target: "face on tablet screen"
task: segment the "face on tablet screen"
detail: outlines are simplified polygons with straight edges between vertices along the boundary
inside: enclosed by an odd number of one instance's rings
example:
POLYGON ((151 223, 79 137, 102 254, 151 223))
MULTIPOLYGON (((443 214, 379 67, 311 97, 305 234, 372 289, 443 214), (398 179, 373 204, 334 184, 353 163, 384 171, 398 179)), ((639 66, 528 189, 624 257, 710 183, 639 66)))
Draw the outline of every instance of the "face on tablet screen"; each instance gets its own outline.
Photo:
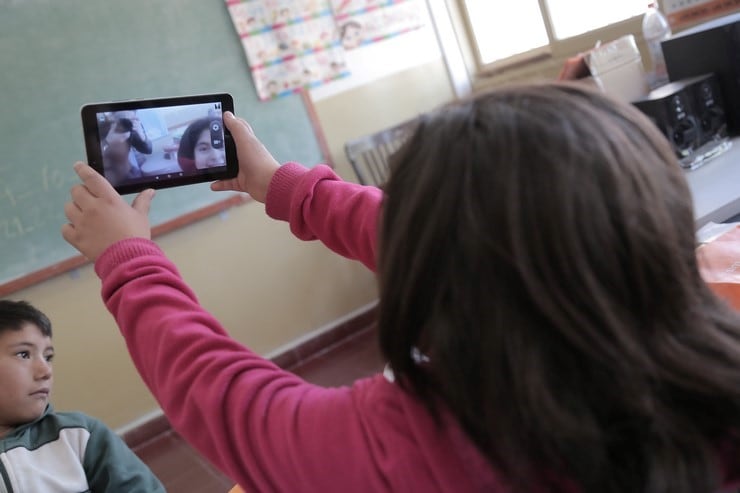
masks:
POLYGON ((236 171, 235 152, 230 137, 224 127, 222 115, 225 110, 223 100, 204 101, 172 98, 167 100, 89 105, 83 108, 83 125, 90 164, 102 174, 120 193, 128 193, 151 187, 162 188, 219 179, 234 176, 236 171))

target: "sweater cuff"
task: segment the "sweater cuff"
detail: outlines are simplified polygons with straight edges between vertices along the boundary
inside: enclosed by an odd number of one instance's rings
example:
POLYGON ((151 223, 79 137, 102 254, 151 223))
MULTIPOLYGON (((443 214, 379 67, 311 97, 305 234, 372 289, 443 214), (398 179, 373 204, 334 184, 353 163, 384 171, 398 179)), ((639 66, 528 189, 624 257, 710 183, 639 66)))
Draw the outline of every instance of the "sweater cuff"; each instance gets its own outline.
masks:
POLYGON ((163 253, 159 246, 151 240, 137 237, 124 239, 117 242, 110 246, 99 256, 94 265, 95 271, 99 278, 104 279, 119 265, 133 258, 149 255, 163 256, 163 253))
POLYGON ((314 187, 317 182, 327 179, 332 180, 340 180, 331 167, 321 164, 309 169, 295 162, 289 162, 282 165, 274 174, 269 184, 265 200, 266 212, 271 218, 280 220, 289 221, 292 204, 292 200, 296 193, 301 202, 304 198, 303 194, 311 193, 310 189, 314 187))
POLYGON ((268 216, 275 219, 288 221, 289 215, 292 193, 304 175, 308 173, 308 169, 297 163, 293 162, 289 162, 282 165, 274 174, 269 184, 265 201, 265 209, 268 216))

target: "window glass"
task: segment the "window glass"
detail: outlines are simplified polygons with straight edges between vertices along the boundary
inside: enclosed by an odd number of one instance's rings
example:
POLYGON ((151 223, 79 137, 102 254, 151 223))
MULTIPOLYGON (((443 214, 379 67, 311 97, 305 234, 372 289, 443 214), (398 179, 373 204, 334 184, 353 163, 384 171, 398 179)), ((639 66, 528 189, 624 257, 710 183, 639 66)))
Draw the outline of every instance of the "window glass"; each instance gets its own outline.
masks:
POLYGON ((613 0, 609 1, 587 0, 546 0, 550 22, 555 39, 549 39, 546 27, 545 14, 541 11, 539 0, 519 0, 508 2, 489 0, 462 0, 466 9, 475 44, 478 51, 481 64, 485 65, 539 48, 548 47, 552 42, 575 36, 639 15, 647 9, 648 0, 613 0))
POLYGON ((549 41, 537 0, 518 0, 506 3, 489 0, 466 0, 465 2, 470 22, 478 49, 481 63, 486 64, 537 48, 548 45, 549 41))
POLYGON ((648 0, 618 0, 612 1, 576 0, 548 0, 547 3, 553 27, 554 34, 557 39, 562 39, 574 36, 639 15, 647 9, 648 0))

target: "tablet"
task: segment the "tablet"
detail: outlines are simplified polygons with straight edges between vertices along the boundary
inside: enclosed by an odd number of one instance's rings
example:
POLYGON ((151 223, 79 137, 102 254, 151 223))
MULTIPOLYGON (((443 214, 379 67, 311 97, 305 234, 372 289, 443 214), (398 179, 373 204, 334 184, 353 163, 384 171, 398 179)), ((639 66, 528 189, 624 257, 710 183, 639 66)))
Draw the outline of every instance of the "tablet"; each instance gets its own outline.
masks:
POLYGON ((236 177, 239 170, 233 138, 224 125, 222 116, 224 111, 233 111, 233 99, 228 93, 197 95, 85 104, 81 109, 82 124, 88 164, 106 178, 120 194, 135 193, 148 188, 167 188, 236 177))

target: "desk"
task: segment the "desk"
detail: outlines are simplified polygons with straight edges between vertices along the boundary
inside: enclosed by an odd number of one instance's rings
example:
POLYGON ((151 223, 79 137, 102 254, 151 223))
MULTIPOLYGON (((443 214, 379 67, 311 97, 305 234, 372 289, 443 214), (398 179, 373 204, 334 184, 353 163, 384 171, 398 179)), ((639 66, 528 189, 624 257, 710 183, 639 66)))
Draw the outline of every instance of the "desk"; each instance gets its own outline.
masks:
POLYGON ((740 137, 735 137, 729 150, 694 170, 687 170, 685 174, 692 194, 697 229, 709 222, 722 222, 740 213, 740 137))

